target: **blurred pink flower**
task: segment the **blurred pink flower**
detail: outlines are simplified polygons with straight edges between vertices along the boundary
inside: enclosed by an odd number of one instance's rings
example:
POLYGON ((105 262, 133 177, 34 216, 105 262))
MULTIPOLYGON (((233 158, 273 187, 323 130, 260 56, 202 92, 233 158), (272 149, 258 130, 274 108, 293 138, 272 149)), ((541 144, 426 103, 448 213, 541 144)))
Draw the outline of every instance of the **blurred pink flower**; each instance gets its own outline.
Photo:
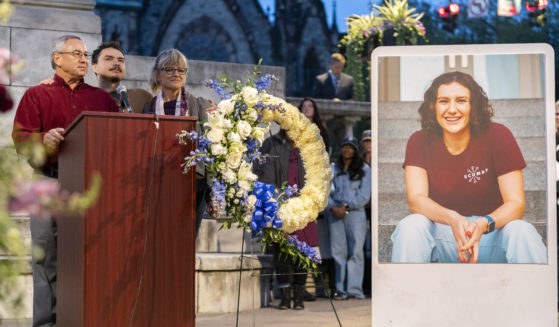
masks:
POLYGON ((10 199, 8 205, 8 210, 12 212, 25 211, 32 215, 48 216, 51 210, 47 207, 52 201, 57 199, 60 188, 58 182, 49 180, 38 180, 34 181, 24 181, 16 182, 12 197, 10 199))

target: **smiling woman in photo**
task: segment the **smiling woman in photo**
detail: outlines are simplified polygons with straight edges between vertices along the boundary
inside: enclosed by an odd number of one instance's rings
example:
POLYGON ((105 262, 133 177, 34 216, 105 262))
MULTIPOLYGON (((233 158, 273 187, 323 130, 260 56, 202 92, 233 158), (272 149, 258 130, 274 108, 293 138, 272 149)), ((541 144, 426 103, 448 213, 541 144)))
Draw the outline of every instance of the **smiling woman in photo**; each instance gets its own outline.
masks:
POLYGON ((414 133, 408 141, 404 163, 407 200, 411 214, 399 222, 392 236, 393 246, 391 262, 471 262, 546 263, 547 252, 540 235, 532 225, 522 220, 524 214, 525 202, 522 170, 526 164, 515 139, 509 129, 502 125, 491 121, 493 110, 484 91, 470 75, 458 71, 439 75, 424 94, 424 100, 419 109, 422 129, 414 133))

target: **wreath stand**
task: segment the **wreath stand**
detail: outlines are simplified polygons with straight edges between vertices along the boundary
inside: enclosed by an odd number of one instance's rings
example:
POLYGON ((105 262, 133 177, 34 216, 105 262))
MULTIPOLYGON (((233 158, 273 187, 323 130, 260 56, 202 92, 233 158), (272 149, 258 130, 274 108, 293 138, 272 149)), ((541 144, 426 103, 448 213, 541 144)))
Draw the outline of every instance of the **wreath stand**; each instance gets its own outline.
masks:
MULTIPOLYGON (((245 256, 244 249, 245 238, 245 234, 243 230, 242 236, 241 251, 239 259, 240 263, 239 273, 238 288, 237 300, 236 317, 236 322, 235 326, 239 327, 239 317, 240 299, 242 278, 243 264, 243 259, 250 259, 250 273, 251 279, 258 277, 254 272, 254 268, 252 262, 254 259, 254 237, 251 237, 250 248, 250 256, 245 256)), ((336 310, 335 306, 331 297, 330 291, 328 287, 325 287, 325 292, 334 313, 339 326, 342 327, 342 325, 336 310)), ((252 297, 252 326, 256 327, 255 314, 254 291, 254 283, 252 280, 251 285, 252 297)), ((323 274, 319 269, 318 274, 323 285, 326 285, 325 280, 323 274)), ((275 271, 271 275, 263 274, 259 275, 259 277, 265 277, 267 278, 275 276, 275 271)), ((307 236, 305 232, 305 239, 307 236)))

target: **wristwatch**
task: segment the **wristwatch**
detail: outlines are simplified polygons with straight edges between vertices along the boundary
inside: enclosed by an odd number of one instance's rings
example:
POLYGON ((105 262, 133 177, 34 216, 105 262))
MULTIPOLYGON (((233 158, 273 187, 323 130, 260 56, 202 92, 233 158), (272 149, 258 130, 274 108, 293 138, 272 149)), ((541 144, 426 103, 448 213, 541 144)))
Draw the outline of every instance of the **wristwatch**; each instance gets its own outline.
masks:
POLYGON ((488 227, 484 234, 487 234, 493 232, 495 229, 495 221, 490 216, 486 215, 485 217, 488 221, 488 227))

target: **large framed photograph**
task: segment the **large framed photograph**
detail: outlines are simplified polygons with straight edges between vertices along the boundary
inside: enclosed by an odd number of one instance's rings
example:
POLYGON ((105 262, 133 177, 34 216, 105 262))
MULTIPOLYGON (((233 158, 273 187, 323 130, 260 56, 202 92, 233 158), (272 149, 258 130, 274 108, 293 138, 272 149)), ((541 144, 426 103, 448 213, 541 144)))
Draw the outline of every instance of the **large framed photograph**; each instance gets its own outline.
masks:
MULTIPOLYGON (((516 45, 482 45, 381 47, 372 53, 371 74, 373 146, 373 232, 373 251, 377 256, 373 263, 373 320, 382 325, 399 320, 401 326, 435 324, 444 322, 435 317, 418 324, 398 315, 392 316, 386 305, 401 305, 402 298, 393 296, 398 289, 417 308, 439 302, 443 306, 463 304, 484 311, 482 304, 495 306, 494 296, 511 295, 510 304, 516 307, 529 293, 537 297, 536 302, 525 303, 524 313, 538 313, 541 322, 550 317, 540 313, 550 308, 542 303, 557 303, 556 250, 555 142, 553 51, 548 45, 538 44, 516 45), (470 301, 481 297, 485 300, 474 304, 470 301), (493 283, 501 283, 496 291, 493 283)), ((456 321, 467 316, 465 310, 457 310, 456 321)), ((526 318, 505 320, 520 326, 526 318)), ((487 319, 503 325, 492 313, 487 319)), ((534 320, 523 325, 534 325, 534 320)))

